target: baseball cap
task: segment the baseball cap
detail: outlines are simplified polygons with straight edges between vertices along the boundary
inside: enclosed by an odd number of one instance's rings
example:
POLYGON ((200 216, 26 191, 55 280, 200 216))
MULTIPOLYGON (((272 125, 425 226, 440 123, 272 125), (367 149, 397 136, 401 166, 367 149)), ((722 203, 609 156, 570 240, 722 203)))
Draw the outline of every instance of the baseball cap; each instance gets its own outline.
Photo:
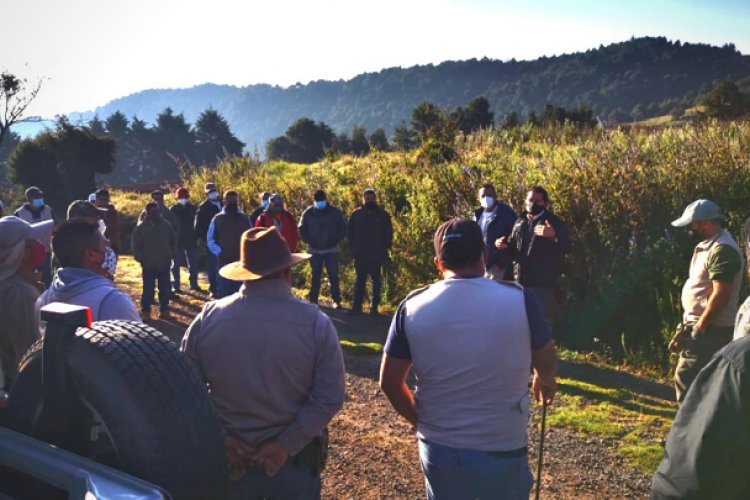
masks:
POLYGON ((24 240, 33 239, 42 241, 46 241, 53 228, 54 224, 54 220, 47 220, 42 222, 31 224, 20 218, 15 216, 5 216, 0 219, 0 250, 8 248, 13 246, 24 240))
POLYGON ((671 222, 672 226, 679 227, 684 227, 695 221, 703 221, 719 219, 725 219, 720 213, 718 205, 711 201, 706 199, 700 199, 693 202, 686 207, 681 217, 671 222))
POLYGON ((481 256, 485 246, 479 225, 474 221, 458 218, 454 218, 442 224, 434 234, 434 243, 435 253, 439 260, 447 265, 455 263, 467 264, 475 262, 481 256))
POLYGON ((69 219, 75 217, 105 218, 108 213, 107 209, 100 208, 89 201, 83 200, 76 200, 69 205, 67 212, 67 218, 69 219))
POLYGON ((183 187, 181 187, 177 190, 176 194, 178 199, 183 197, 185 198, 189 197, 189 193, 187 188, 183 187))
POLYGON ((206 183, 204 187, 204 192, 207 193, 214 191, 218 191, 216 186, 215 183, 206 183))
POLYGON ((269 199, 269 201, 270 205, 275 206, 283 206, 283 199, 281 195, 277 193, 274 193, 269 199))

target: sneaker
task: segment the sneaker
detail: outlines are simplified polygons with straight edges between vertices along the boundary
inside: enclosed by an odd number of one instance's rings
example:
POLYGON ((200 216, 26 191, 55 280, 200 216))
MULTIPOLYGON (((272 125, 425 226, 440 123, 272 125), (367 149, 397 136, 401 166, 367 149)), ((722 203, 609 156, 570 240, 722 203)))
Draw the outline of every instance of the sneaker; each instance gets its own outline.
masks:
POLYGON ((172 319, 172 316, 169 310, 160 310, 158 316, 160 320, 168 320, 172 319))

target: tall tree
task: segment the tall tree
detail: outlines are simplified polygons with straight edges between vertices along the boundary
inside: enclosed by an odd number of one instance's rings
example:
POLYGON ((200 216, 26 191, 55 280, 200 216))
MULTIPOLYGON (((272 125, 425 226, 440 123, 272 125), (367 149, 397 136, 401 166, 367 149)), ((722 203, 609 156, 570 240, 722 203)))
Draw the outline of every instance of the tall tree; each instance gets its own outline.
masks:
POLYGON ((360 126, 356 126, 352 128, 351 146, 352 154, 355 156, 366 156, 369 152, 370 148, 369 143, 367 139, 366 129, 360 126))
POLYGON ((110 136, 116 139, 123 137, 129 133, 129 122, 125 115, 121 111, 116 111, 106 118, 104 125, 107 132, 110 136))
POLYGON ((38 121, 38 117, 24 117, 27 108, 36 97, 41 89, 42 83, 41 79, 34 84, 30 84, 27 79, 21 79, 8 72, 4 71, 0 74, 0 145, 7 135, 12 125, 19 123, 33 121, 38 121))
POLYGON ((304 163, 312 163, 324 157, 326 149, 330 149, 334 142, 335 134, 329 126, 322 122, 316 122, 308 118, 300 118, 288 128, 284 136, 269 140, 266 147, 266 154, 271 159, 280 159, 293 162, 304 163))
POLYGON ((213 166, 218 160, 227 156, 241 156, 245 144, 234 136, 230 129, 229 125, 225 118, 215 110, 210 108, 202 112, 195 124, 196 152, 197 161, 201 163, 213 166))
POLYGON ((396 149, 402 151, 408 151, 414 148, 417 144, 416 137, 416 133, 411 129, 409 127, 405 121, 402 121, 401 124, 394 129, 393 143, 396 149))
POLYGON ((745 99, 736 83, 730 80, 725 80, 720 83, 703 99, 702 103, 706 108, 706 113, 710 116, 725 120, 734 119, 744 114, 746 110, 745 99))
POLYGON ((6 136, 4 141, 0 145, 0 187, 11 184, 9 181, 7 174, 7 163, 13 151, 21 141, 21 139, 19 135, 11 131, 6 136))
POLYGON ((390 145, 385 132, 383 128, 376 128, 370 135, 368 139, 371 148, 382 152, 390 151, 390 145))
POLYGON ((490 111, 490 105, 488 100, 484 97, 480 96, 469 102, 465 108, 458 108, 457 112, 459 121, 459 129, 466 134, 481 128, 490 128, 494 123, 494 113, 490 111))

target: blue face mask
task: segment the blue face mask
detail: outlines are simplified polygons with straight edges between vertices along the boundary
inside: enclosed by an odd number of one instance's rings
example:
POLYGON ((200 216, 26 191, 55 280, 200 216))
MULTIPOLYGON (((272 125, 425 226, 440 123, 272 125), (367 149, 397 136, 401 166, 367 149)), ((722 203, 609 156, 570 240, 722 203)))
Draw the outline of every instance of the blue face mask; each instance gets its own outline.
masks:
POLYGON ((325 209, 327 205, 327 201, 315 201, 315 207, 320 210, 325 209))
POLYGON ((269 204, 270 203, 268 199, 264 200, 263 199, 261 204, 264 209, 268 208, 269 204))
POLYGON ((44 202, 43 198, 37 198, 32 200, 32 206, 36 208, 40 208, 44 206, 44 202))
POLYGON ((494 197, 490 196, 486 196, 481 198, 480 203, 483 208, 489 208, 493 206, 495 202, 494 197))

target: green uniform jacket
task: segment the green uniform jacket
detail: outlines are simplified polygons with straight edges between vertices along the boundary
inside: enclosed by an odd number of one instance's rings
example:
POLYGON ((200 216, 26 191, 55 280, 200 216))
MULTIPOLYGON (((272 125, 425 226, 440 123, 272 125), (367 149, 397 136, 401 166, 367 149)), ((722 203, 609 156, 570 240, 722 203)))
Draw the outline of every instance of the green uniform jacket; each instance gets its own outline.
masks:
POLYGON ((144 269, 153 270, 162 270, 169 267, 172 260, 176 253, 177 245, 175 234, 170 224, 162 218, 158 224, 154 224, 146 220, 138 223, 131 236, 131 247, 134 258, 141 264, 144 269))

